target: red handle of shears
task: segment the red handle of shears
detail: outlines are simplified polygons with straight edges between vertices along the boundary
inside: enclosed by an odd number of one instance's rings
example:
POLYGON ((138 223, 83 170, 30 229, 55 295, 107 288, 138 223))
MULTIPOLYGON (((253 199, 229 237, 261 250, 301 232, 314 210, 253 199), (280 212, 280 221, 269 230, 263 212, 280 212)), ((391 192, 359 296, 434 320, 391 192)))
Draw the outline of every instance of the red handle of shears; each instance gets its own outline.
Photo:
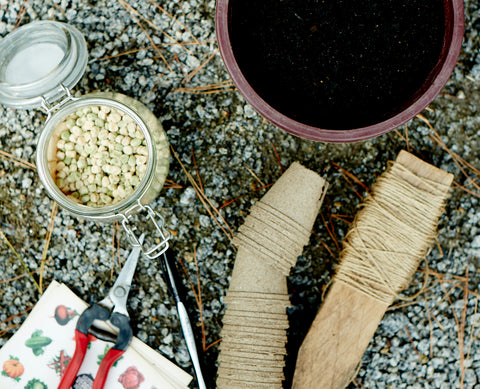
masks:
POLYGON ((103 358, 101 362, 100 366, 98 370, 91 389, 103 389, 106 380, 108 376, 108 373, 111 367, 121 356, 125 351, 111 348, 103 358))
MULTIPOLYGON (((87 352, 88 344, 92 339, 92 335, 86 335, 75 329, 75 339, 76 345, 75 352, 67 367, 57 389, 70 389, 73 384, 87 352)), ((126 351, 111 348, 103 358, 94 380, 92 387, 92 389, 103 389, 110 369, 113 365, 122 355, 126 351)))
POLYGON ((85 355, 86 354, 90 336, 86 335, 79 331, 75 329, 75 341, 76 345, 75 352, 72 358, 69 362, 62 378, 58 387, 58 389, 70 389, 75 379, 84 359, 85 355))
POLYGON ((132 332, 127 315, 116 312, 110 315, 110 311, 106 308, 98 304, 94 304, 82 313, 77 323, 75 333, 75 340, 76 346, 74 355, 70 361, 60 382, 58 389, 70 389, 73 384, 82 364, 86 354, 89 342, 92 340, 93 336, 89 331, 95 319, 105 321, 109 319, 113 326, 119 329, 115 344, 107 353, 103 358, 94 380, 92 389, 103 389, 109 371, 111 367, 120 357, 128 346, 132 338, 132 332))

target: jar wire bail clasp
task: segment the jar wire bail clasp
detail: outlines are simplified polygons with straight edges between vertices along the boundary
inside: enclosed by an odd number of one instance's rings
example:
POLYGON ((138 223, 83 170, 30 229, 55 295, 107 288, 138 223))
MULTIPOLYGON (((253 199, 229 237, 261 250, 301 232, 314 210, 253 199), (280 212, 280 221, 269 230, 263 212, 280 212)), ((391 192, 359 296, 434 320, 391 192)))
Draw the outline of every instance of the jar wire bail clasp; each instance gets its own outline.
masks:
MULTIPOLYGON (((133 246, 137 246, 142 247, 142 250, 147 258, 154 259, 158 257, 168 250, 169 246, 168 242, 171 238, 171 234, 165 227, 165 223, 163 217, 158 213, 153 210, 150 206, 141 204, 140 200, 138 200, 136 205, 124 214, 119 214, 122 218, 122 226, 126 232, 129 243, 133 246), (161 242, 150 247, 146 247, 149 243, 140 243, 139 237, 142 232, 134 233, 137 229, 132 222, 132 216, 137 213, 146 213, 146 219, 150 221, 154 226, 155 229, 159 236, 160 241, 161 242)), ((146 236, 145 242, 149 241, 146 236)))
POLYGON ((45 97, 41 95, 41 107, 47 115, 47 121, 51 116, 53 112, 68 102, 78 100, 78 98, 73 97, 73 96, 70 90, 61 83, 59 84, 60 88, 64 91, 64 96, 58 103, 54 104, 49 103, 45 97))

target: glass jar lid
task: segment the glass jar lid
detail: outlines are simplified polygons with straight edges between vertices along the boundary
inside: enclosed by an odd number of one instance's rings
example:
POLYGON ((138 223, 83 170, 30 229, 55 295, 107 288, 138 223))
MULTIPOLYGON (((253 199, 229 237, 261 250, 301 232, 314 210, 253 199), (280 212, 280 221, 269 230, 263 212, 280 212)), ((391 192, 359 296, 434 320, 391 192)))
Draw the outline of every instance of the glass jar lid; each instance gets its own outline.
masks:
POLYGON ((72 89, 81 78, 86 68, 88 55, 86 43, 82 34, 74 27, 64 23, 52 21, 35 21, 19 28, 10 33, 0 41, 0 104, 16 108, 35 108, 52 103, 66 94, 65 89, 72 89))

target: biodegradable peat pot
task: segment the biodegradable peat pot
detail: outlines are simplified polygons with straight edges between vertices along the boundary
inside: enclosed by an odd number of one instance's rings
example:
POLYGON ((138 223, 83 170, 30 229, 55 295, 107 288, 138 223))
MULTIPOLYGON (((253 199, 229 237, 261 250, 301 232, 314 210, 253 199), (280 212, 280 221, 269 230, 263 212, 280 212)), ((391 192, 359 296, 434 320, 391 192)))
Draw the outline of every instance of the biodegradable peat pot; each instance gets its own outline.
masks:
POLYGON ((217 0, 216 17, 216 30, 220 51, 228 72, 240 92, 259 113, 276 125, 294 135, 322 142, 353 142, 375 137, 399 127, 424 109, 441 90, 452 73, 461 48, 464 26, 463 0, 373 0, 369 1, 347 0, 334 2, 323 0, 217 0))

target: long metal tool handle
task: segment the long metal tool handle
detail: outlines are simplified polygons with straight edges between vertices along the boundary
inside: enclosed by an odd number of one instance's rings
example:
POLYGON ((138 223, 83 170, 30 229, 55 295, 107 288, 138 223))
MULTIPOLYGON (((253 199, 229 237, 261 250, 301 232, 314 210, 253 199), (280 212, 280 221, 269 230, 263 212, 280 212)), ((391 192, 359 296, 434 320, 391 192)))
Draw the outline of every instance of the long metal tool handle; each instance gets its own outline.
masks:
POLYGON ((166 254, 163 252, 162 258, 165 272, 167 273, 165 278, 169 286, 169 288, 174 297, 179 317, 182 330, 195 372, 199 388, 200 389, 207 389, 203 376, 199 359, 192 327, 185 306, 181 300, 178 290, 173 272, 166 254))
POLYGON ((176 305, 180 320, 183 334, 186 342, 187 348, 189 352, 196 375, 197 380, 199 389, 206 389, 206 387, 203 376, 196 346, 192 327, 184 304, 179 300, 176 305))

